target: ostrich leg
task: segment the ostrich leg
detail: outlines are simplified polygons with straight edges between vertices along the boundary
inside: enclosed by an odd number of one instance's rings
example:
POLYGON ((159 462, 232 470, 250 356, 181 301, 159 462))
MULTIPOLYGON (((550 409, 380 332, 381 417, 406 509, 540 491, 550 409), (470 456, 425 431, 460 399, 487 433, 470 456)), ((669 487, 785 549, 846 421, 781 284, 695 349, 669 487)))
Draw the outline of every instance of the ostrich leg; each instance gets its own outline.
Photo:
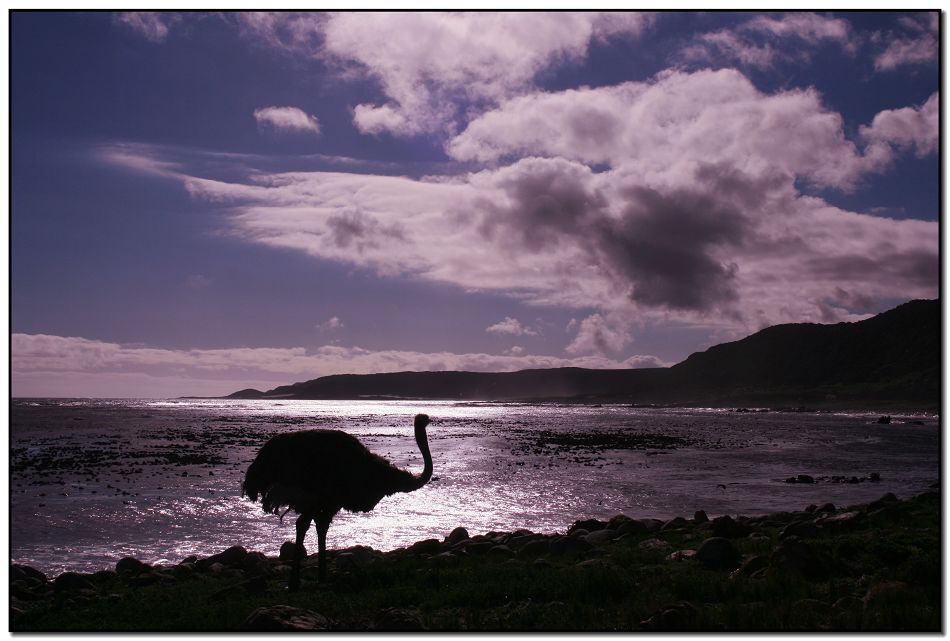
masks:
POLYGON ((316 517, 315 522, 318 538, 318 555, 319 567, 318 580, 322 583, 326 581, 326 538, 329 527, 334 514, 321 513, 316 517))
POLYGON ((296 520, 296 543, 291 574, 288 587, 290 591, 295 591, 299 590, 300 584, 300 568, 304 547, 304 539, 313 517, 309 514, 303 514, 296 520))

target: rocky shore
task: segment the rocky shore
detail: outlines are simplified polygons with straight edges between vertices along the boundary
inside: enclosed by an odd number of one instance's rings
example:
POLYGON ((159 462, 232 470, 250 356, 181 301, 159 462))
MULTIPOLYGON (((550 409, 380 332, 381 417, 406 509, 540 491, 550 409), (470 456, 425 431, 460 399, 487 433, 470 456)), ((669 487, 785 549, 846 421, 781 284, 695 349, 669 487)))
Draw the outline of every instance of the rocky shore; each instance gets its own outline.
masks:
POLYGON ((287 541, 275 557, 237 545, 202 559, 192 556, 175 565, 150 565, 134 558, 119 559, 113 569, 48 577, 36 569, 16 564, 10 566, 10 618, 12 631, 119 630, 633 630, 939 630, 941 625, 940 576, 940 495, 936 486, 906 501, 889 494, 861 506, 810 505, 801 511, 750 517, 709 517, 703 511, 665 521, 616 516, 607 521, 582 519, 561 533, 545 534, 525 530, 472 534, 460 526, 441 539, 421 540, 405 548, 384 552, 361 546, 329 551, 329 581, 317 584, 316 554, 304 560, 302 591, 290 594, 285 587, 294 545, 287 541))

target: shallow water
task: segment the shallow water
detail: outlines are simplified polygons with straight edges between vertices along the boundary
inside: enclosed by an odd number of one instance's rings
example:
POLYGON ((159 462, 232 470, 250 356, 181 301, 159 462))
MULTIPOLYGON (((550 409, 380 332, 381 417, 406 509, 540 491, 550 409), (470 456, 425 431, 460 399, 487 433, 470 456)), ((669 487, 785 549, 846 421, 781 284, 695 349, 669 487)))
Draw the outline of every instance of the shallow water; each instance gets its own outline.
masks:
MULTIPOLYGON (((30 565, 50 574, 111 568, 124 555, 155 563, 175 563, 192 554, 207 555, 237 544, 272 555, 294 535, 292 513, 282 521, 239 496, 243 474, 259 447, 277 432, 314 428, 342 429, 360 438, 371 450, 418 474, 423 462, 412 437, 412 415, 424 411, 434 419, 428 430, 435 468, 433 480, 419 491, 384 498, 371 514, 340 513, 331 526, 328 543, 333 549, 362 544, 386 551, 426 538, 441 538, 460 525, 472 534, 525 528, 539 532, 564 531, 574 520, 624 513, 632 517, 690 517, 701 508, 711 517, 723 514, 758 514, 831 501, 840 506, 873 500, 889 491, 906 498, 927 488, 939 476, 939 421, 937 416, 897 416, 890 425, 877 425, 875 415, 856 413, 739 413, 720 410, 649 409, 609 406, 411 401, 388 402, 207 400, 59 401, 13 400, 11 407, 11 560, 30 565), (865 478, 879 472, 881 482, 835 483, 834 476, 865 478), (785 483, 785 478, 807 473, 819 480, 813 485, 785 483)), ((310 532, 307 549, 316 549, 315 533, 310 532)))

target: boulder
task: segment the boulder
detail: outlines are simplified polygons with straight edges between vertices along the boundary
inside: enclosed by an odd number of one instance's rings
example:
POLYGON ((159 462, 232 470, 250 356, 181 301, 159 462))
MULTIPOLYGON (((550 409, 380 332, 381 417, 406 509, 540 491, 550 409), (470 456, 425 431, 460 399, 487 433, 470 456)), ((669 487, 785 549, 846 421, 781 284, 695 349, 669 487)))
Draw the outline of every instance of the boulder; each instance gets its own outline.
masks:
POLYGON ((830 569, 828 561, 802 540, 795 536, 789 536, 777 546, 770 556, 770 570, 789 573, 797 574, 811 580, 819 580, 827 576, 830 569))
POLYGON ((690 524, 685 518, 678 516, 668 521, 661 526, 660 530, 663 531, 681 529, 690 524))
POLYGON ((413 554, 438 554, 441 550, 441 542, 437 539, 431 538, 416 542, 408 547, 407 551, 413 554))
POLYGON ((640 520, 630 520, 620 524, 617 528, 617 532, 621 534, 640 534, 648 532, 648 527, 640 520))
POLYGON ((698 548, 695 559, 705 566, 714 569, 724 569, 731 570, 737 567, 741 558, 741 554, 731 540, 723 537, 712 537, 705 540, 698 548))
POLYGON ((754 555, 744 561, 730 576, 734 578, 742 576, 752 577, 769 566, 769 558, 762 555, 754 555))
POLYGON ((705 511, 699 510, 695 512, 693 519, 694 523, 699 524, 709 522, 709 518, 705 511))
POLYGON ((151 566, 139 560, 132 557, 126 557, 119 560, 116 564, 116 571, 121 574, 124 573, 130 573, 135 574, 152 570, 151 566))
POLYGON ((587 530, 587 532, 591 532, 609 527, 607 522, 606 522, 595 519, 588 519, 586 520, 580 520, 575 522, 568 530, 568 535, 573 534, 575 530, 582 529, 587 530))
MULTIPOLYGON (((290 540, 283 542, 280 548, 278 558, 282 561, 291 561, 294 559, 296 550, 296 543, 290 540)), ((305 546, 301 545, 302 551, 302 558, 307 558, 307 552, 305 546)))
POLYGON ((655 538, 651 538, 640 542, 637 547, 642 550, 649 550, 664 551, 672 547, 671 543, 655 538))
POLYGON ((15 564, 11 564, 10 576, 10 580, 15 580, 18 578, 30 578, 42 583, 48 582, 48 577, 40 571, 27 565, 15 564))
POLYGON ((618 514, 611 518, 608 522, 608 528, 616 530, 620 528, 624 524, 633 520, 631 518, 623 514, 618 514))
POLYGON ((466 528, 462 527, 457 527, 446 537, 445 542, 450 545, 454 545, 469 538, 469 534, 466 528))
POLYGON ((620 535, 616 530, 608 529, 605 529, 592 532, 583 537, 583 540, 594 546, 598 546, 603 545, 612 541, 620 535))
POLYGON ((289 631, 302 631, 325 630, 329 629, 329 623, 326 617, 310 610, 283 605, 275 605, 256 608, 240 626, 241 630, 264 632, 289 631))
POLYGON ((587 551, 593 546, 582 538, 572 537, 555 537, 550 542, 550 551, 554 554, 560 555, 587 551))
POLYGON ((725 515, 712 520, 712 533, 714 537, 727 538, 739 538, 747 536, 752 530, 749 526, 738 522, 728 515, 725 515))
POLYGON ((53 588, 56 593, 76 591, 77 590, 94 590, 95 586, 87 576, 74 572, 64 572, 53 581, 53 588))
POLYGON ((793 536, 801 538, 813 538, 819 535, 821 529, 814 521, 806 519, 792 522, 785 526, 781 531, 779 535, 780 540, 793 536))
POLYGON ((373 629, 377 630, 394 631, 414 631, 425 630, 426 628, 422 621, 421 613, 417 609, 407 608, 388 608, 380 611, 374 618, 372 625, 373 629))
POLYGON ((543 538, 527 542, 518 549, 518 555, 526 557, 535 557, 543 554, 549 551, 550 547, 550 542, 546 539, 543 538))
POLYGON ((488 555, 494 557, 500 557, 509 558, 515 555, 511 548, 503 544, 493 546, 493 547, 488 550, 488 555))
POLYGON ((249 553, 243 546, 235 545, 219 553, 198 561, 197 566, 202 569, 217 563, 230 567, 240 567, 245 558, 249 553))

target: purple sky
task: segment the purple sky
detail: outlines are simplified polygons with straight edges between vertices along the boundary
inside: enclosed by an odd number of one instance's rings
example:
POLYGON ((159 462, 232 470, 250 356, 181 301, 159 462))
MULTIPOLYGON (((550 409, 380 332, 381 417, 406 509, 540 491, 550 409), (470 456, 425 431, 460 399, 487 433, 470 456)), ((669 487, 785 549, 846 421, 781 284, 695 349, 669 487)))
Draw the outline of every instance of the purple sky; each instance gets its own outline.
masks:
POLYGON ((698 351, 778 323, 854 321, 912 299, 938 296, 939 138, 938 13, 398 13, 205 13, 15 12, 10 15, 12 387, 14 396, 155 397, 226 394, 245 387, 267 388, 329 374, 441 369, 499 371, 555 366, 642 367, 671 365, 698 351))

